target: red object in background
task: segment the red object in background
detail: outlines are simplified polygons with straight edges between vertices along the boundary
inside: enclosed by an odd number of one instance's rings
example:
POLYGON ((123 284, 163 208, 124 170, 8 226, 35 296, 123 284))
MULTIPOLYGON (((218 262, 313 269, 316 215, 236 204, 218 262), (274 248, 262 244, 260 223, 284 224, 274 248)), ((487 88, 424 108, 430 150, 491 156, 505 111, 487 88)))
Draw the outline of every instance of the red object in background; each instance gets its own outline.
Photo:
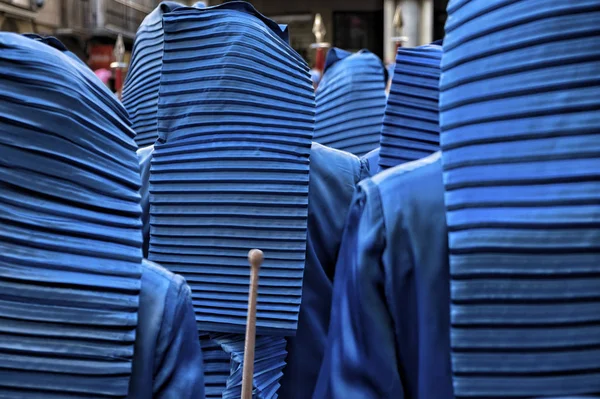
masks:
POLYGON ((326 52, 327 48, 323 47, 320 47, 316 49, 315 69, 322 73, 323 73, 325 65, 326 56, 326 52))
POLYGON ((123 69, 121 68, 115 68, 115 90, 119 93, 119 97, 120 95, 123 83, 123 69))
POLYGON ((103 69, 110 69, 110 65, 114 60, 114 56, 113 52, 114 46, 112 45, 92 45, 89 49, 89 54, 88 65, 92 70, 103 69))

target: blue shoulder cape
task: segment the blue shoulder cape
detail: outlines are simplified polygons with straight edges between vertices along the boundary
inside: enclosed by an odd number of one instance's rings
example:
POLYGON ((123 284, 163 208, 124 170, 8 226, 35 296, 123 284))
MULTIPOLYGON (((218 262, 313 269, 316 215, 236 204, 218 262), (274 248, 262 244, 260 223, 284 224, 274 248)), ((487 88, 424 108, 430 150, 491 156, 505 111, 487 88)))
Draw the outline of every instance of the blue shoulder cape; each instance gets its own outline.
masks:
POLYGON ((453 399, 449 346, 449 299, 447 234, 445 220, 444 196, 440 155, 437 153, 427 158, 392 168, 360 183, 350 210, 336 268, 328 343, 313 399, 369 398, 422 398, 453 399))
POLYGON ((326 348, 335 266, 347 215, 356 185, 368 175, 368 166, 354 155, 313 143, 311 152, 308 227, 308 237, 306 251, 306 262, 298 329, 295 337, 287 337, 287 364, 281 384, 280 397, 288 399, 302 399, 311 397, 315 387, 321 362, 326 348))

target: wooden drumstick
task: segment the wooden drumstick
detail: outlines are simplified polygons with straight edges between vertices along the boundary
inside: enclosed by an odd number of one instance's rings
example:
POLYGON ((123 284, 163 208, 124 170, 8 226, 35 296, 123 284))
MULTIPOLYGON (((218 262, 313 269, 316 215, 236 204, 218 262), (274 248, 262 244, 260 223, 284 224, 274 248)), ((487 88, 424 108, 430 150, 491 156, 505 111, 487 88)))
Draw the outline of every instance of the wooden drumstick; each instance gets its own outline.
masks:
POLYGON ((241 399, 252 399, 253 381, 255 350, 256 322, 256 313, 259 276, 259 271, 264 258, 262 250, 254 249, 249 252, 248 257, 251 269, 248 306, 246 331, 244 353, 244 358, 241 399))

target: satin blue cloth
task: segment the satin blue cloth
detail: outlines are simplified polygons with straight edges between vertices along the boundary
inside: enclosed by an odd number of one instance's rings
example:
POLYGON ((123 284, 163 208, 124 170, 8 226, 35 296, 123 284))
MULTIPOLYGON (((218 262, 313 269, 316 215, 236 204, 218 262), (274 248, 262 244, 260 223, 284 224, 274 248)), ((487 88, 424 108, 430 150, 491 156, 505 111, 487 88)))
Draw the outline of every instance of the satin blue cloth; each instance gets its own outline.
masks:
POLYGON ((183 278, 170 272, 158 265, 144 259, 142 266, 142 280, 137 332, 133 362, 133 370, 129 386, 129 399, 204 399, 204 371, 202 353, 197 331, 190 289, 183 278))
POLYGON ((450 255, 451 291, 451 335, 454 390, 457 398, 492 397, 511 398, 600 394, 600 133, 600 2, 596 0, 563 1, 555 0, 526 1, 492 0, 483 2, 449 1, 440 86, 440 123, 450 255))
POLYGON ((313 399, 333 398, 373 399, 378 398, 411 399, 453 399, 449 343, 449 299, 447 235, 445 220, 444 195, 440 154, 436 153, 427 158, 391 168, 361 182, 352 203, 337 263, 327 348, 313 399))
POLYGON ((379 164, 380 154, 380 147, 362 156, 360 159, 366 161, 369 166, 369 177, 373 176, 381 171, 381 168, 379 164))
POLYGON ((284 376, 281 382, 280 397, 288 399, 299 399, 310 398, 315 388, 319 370, 327 343, 327 336, 336 263, 344 226, 357 183, 369 175, 367 162, 362 162, 354 155, 313 143, 311 152, 309 202, 308 236, 302 300, 296 337, 287 337, 288 364, 283 371, 284 376))
POLYGON ((324 74, 316 92, 317 109, 316 114, 314 141, 338 149, 350 152, 360 157, 379 146, 379 139, 386 102, 387 71, 380 59, 374 54, 364 50, 354 54, 333 47, 328 53, 324 74))
MULTIPOLYGON (((136 135, 135 140, 139 147, 153 145, 158 137, 157 116, 159 91, 164 41, 164 33, 162 19, 164 14, 183 6, 178 3, 170 1, 160 2, 158 7, 145 17, 137 31, 127 76, 122 89, 122 101, 129 114, 136 135)), ((201 3, 197 3, 195 7, 201 8, 206 7, 201 3)))
POLYGON ((380 152, 379 166, 384 169, 425 157, 439 150, 439 109, 438 105, 440 66, 442 54, 442 47, 433 44, 412 48, 399 48, 397 54, 395 68, 384 116, 380 139, 380 152))
POLYGON ((164 15, 164 54, 160 83, 159 114, 159 138, 155 146, 151 169, 150 247, 148 257, 174 272, 182 274, 192 287, 197 320, 201 331, 245 334, 249 272, 247 253, 251 248, 261 248, 266 254, 260 277, 257 325, 257 334, 291 335, 295 333, 301 299, 306 247, 310 148, 314 125, 314 93, 305 61, 285 42, 285 34, 277 24, 258 13, 248 2, 233 2, 203 9, 182 7, 164 15))
POLYGON ((142 243, 139 194, 140 178, 135 151, 136 147, 125 110, 88 67, 46 41, 0 32, 0 398, 126 397, 132 368, 141 282, 142 243))

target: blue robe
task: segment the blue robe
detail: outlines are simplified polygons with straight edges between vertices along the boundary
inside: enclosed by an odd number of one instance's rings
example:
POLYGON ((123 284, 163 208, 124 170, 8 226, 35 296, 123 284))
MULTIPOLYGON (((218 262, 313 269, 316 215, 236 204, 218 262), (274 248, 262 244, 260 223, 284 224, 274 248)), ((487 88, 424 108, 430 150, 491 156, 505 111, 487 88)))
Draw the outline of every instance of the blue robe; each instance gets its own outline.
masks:
POLYGON ((361 182, 353 200, 337 264, 327 349, 313 398, 318 399, 332 398, 373 399, 377 398, 412 399, 453 399, 449 347, 449 290, 447 238, 441 165, 438 152, 429 157, 389 169, 361 182))
POLYGON ((298 329, 295 337, 288 337, 288 352, 287 363, 281 383, 280 396, 286 399, 301 399, 310 398, 315 387, 319 369, 325 351, 336 262, 346 218, 356 185, 368 175, 368 165, 351 154, 313 143, 311 152, 309 198, 308 233, 304 279, 298 329))
POLYGON ((191 291, 183 278, 150 261, 144 260, 142 264, 142 282, 140 296, 140 303, 132 373, 129 386, 129 399, 204 399, 204 374, 203 361, 191 298, 191 291))

